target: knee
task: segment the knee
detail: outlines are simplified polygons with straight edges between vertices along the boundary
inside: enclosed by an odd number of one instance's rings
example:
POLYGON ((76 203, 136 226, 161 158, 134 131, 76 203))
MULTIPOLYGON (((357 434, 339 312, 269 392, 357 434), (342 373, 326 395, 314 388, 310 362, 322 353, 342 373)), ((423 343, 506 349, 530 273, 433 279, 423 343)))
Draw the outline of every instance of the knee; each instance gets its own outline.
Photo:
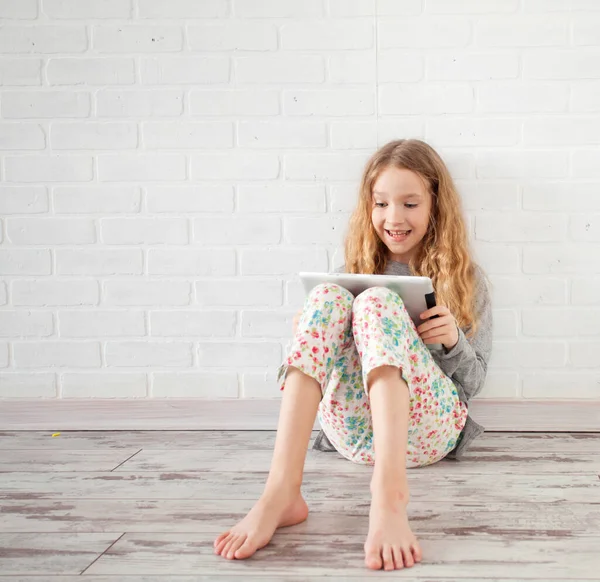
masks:
POLYGON ((339 305, 343 305, 350 311, 355 297, 346 289, 336 284, 327 283, 315 286, 309 293, 309 298, 315 302, 320 302, 333 301, 339 305))
POLYGON ((392 302, 396 303, 399 307, 403 305, 402 299, 400 297, 396 292, 384 287, 372 287, 359 294, 355 300, 353 306, 353 311, 360 310, 369 304, 386 303, 392 302))

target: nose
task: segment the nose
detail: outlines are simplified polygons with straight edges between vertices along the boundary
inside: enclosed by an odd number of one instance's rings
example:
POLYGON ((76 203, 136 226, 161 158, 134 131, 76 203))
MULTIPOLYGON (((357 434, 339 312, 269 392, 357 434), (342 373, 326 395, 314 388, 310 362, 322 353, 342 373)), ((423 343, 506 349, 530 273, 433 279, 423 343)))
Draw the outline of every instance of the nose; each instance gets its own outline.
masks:
POLYGON ((388 208, 388 212, 386 217, 386 221, 391 227, 396 228, 401 227, 405 224, 402 207, 389 205, 388 208))

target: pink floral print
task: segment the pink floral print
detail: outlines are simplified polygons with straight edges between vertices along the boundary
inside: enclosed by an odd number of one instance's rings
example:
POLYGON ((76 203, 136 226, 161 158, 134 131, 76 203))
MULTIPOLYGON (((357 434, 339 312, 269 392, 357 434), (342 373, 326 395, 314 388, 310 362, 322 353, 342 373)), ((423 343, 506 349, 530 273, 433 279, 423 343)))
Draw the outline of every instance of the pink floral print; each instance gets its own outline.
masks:
POLYGON ((466 421, 468 412, 466 404, 460 401, 452 380, 439 368, 426 345, 420 337, 399 295, 383 287, 370 288, 355 298, 351 293, 337 285, 326 284, 315 287, 307 297, 294 339, 288 354, 278 371, 279 388, 283 391, 288 366, 293 365, 320 383, 322 396, 317 414, 323 431, 340 454, 351 461, 362 464, 374 464, 373 432, 369 399, 365 389, 368 372, 383 365, 397 366, 408 386, 410 407, 406 466, 410 468, 432 464, 444 458, 455 446, 466 421))

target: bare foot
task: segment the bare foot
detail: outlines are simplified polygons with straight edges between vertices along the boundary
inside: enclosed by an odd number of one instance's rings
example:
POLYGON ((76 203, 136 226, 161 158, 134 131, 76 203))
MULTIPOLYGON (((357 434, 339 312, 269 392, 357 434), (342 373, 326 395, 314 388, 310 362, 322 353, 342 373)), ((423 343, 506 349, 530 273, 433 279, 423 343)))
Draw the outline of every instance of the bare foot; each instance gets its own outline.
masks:
POLYGON ((388 570, 400 569, 404 567, 411 567, 422 559, 422 552, 420 546, 409 525, 406 511, 407 499, 398 492, 392 493, 374 489, 370 510, 369 529, 367 539, 364 545, 365 553, 365 563, 368 568, 377 570, 382 568, 388 570))
POLYGON ((242 559, 250 557, 259 549, 268 544, 277 528, 291 526, 306 520, 308 513, 308 506, 299 491, 292 494, 281 491, 275 491, 263 494, 250 511, 242 520, 229 530, 218 536, 214 542, 215 554, 220 555, 228 559, 242 559))

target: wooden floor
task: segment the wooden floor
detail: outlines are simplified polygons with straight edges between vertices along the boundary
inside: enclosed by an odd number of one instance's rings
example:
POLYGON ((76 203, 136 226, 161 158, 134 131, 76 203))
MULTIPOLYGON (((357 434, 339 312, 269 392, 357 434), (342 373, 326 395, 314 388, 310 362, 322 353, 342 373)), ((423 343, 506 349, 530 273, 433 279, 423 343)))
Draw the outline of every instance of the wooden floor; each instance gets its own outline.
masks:
POLYGON ((380 577, 387 579, 447 582, 458 580, 600 580, 600 434, 485 433, 462 462, 446 460, 430 467, 410 470, 411 501, 408 514, 424 551, 423 564, 398 572, 371 572, 363 566, 363 545, 368 527, 370 468, 350 463, 335 453, 308 452, 303 491, 311 511, 307 522, 276 532, 273 542, 247 561, 228 561, 212 554, 213 537, 245 515, 262 490, 270 462, 275 433, 196 431, 116 432, 66 432, 54 437, 48 432, 0 432, 0 579, 22 582, 86 579, 96 582, 186 581, 344 580, 380 577))

